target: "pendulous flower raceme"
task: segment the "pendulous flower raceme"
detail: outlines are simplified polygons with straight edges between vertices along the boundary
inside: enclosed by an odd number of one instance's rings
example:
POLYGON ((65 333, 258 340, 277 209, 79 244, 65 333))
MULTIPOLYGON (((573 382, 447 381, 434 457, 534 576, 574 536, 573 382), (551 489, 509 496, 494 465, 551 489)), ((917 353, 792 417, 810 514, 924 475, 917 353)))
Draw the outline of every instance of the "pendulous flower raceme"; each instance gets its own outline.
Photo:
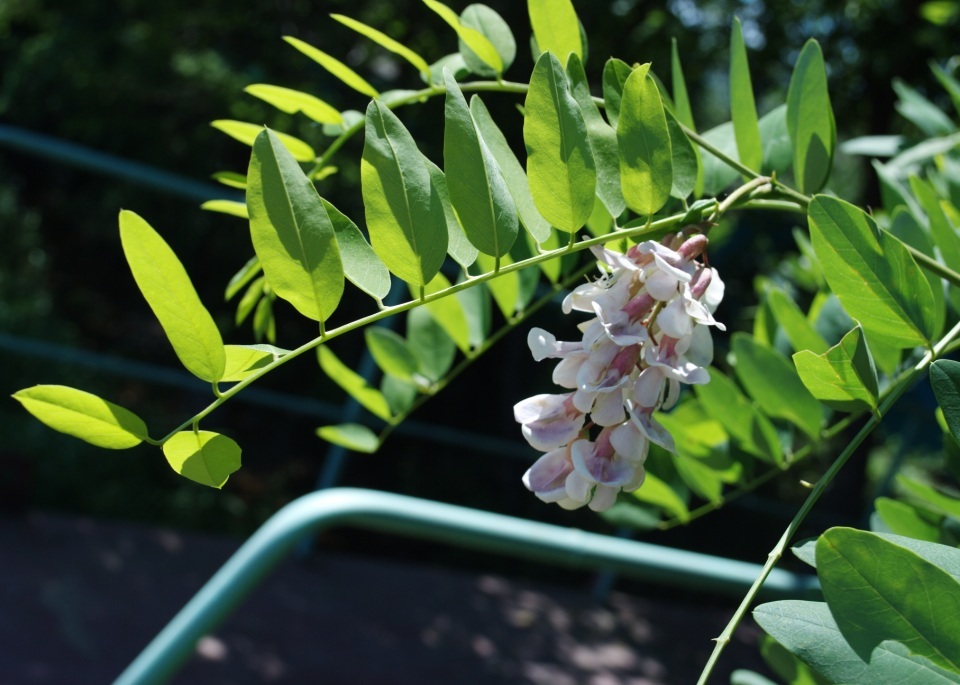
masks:
POLYGON ((645 475, 644 464, 651 442, 675 452, 673 437, 654 417, 655 410, 672 408, 679 396, 680 384, 706 384, 710 378, 705 368, 712 361, 713 347, 709 325, 725 330, 712 316, 723 295, 724 285, 715 271, 700 260, 709 242, 703 233, 685 237, 682 233, 669 236, 661 242, 647 241, 631 247, 624 255, 601 247, 593 248, 602 275, 597 280, 578 286, 563 300, 563 312, 584 311, 594 316, 578 326, 583 335, 579 342, 558 341, 554 335, 538 327, 529 331, 528 344, 535 360, 559 358, 551 378, 568 393, 535 395, 516 404, 513 411, 529 444, 544 453, 523 476, 524 485, 544 502, 555 502, 567 510, 587 506, 598 512, 612 507, 620 490, 630 492, 642 486, 645 475))

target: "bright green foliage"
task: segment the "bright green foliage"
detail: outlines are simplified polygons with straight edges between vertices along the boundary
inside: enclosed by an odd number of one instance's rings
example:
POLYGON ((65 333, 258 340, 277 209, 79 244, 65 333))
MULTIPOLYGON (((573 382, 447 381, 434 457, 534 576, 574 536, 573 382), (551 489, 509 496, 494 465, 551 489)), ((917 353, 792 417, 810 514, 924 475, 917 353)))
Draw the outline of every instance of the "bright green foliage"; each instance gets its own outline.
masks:
POLYGON ((648 471, 642 487, 631 494, 637 501, 655 505, 676 518, 680 521, 689 521, 690 512, 685 502, 670 485, 648 471))
MULTIPOLYGON (((408 314, 406 331, 409 348, 417 358, 419 374, 434 383, 440 381, 446 374, 452 365, 456 355, 457 348, 453 340, 435 320, 425 307, 411 309, 408 314)), ((455 298, 448 298, 445 302, 457 303, 455 298)), ((465 316, 462 324, 466 327, 465 316)))
POLYGON ((673 183, 673 166, 671 144, 666 118, 658 87, 649 73, 649 63, 633 70, 625 82, 617 128, 617 136, 620 153, 620 174, 624 199, 631 210, 641 215, 652 215, 662 208, 669 198, 673 183))
POLYGON ((468 239, 480 252, 497 257, 507 254, 516 238, 519 226, 516 208, 503 177, 493 156, 479 135, 466 101, 449 72, 445 72, 446 98, 444 140, 444 165, 450 199, 468 239))
POLYGON ((201 204, 201 209, 226 214, 247 220, 249 216, 246 204, 247 203, 227 200, 210 200, 201 204))
POLYGON ((760 171, 763 158, 760 131, 746 49, 743 40, 740 18, 735 17, 732 25, 730 49, 730 101, 731 115, 740 161, 748 167, 756 171, 760 171))
MULTIPOLYGON (((516 42, 510 27, 496 11, 483 4, 471 4, 464 9, 460 16, 461 26, 476 30, 492 44, 500 58, 502 65, 501 71, 507 71, 516 57, 516 42)), ((459 50, 466 65, 472 73, 486 77, 492 77, 497 75, 495 69, 480 57, 471 48, 461 37, 459 41, 459 50)))
POLYGON ((783 330, 792 347, 796 351, 808 351, 818 354, 826 352, 829 346, 822 336, 813 326, 793 300, 784 291, 777 289, 772 289, 767 293, 766 301, 779 325, 783 330))
POLYGON ((372 248, 390 270, 402 279, 414 285, 426 285, 438 271, 447 251, 447 227, 441 200, 422 157, 412 137, 397 117, 379 101, 372 101, 367 109, 365 142, 361 162, 362 190, 372 248))
POLYGON ((527 4, 533 33, 540 52, 553 52, 565 65, 570 54, 576 54, 582 61, 584 57, 584 48, 580 32, 579 21, 571 0, 528 0, 527 4))
MULTIPOLYGON (((231 120, 218 120, 211 122, 211 126, 225 133, 236 140, 249 146, 253 145, 257 137, 265 129, 261 125, 231 120)), ((317 155, 312 147, 304 141, 284 133, 276 132, 275 134, 297 162, 313 162, 317 155)))
MULTIPOLYGON (((486 286, 504 317, 508 319, 512 318, 520 306, 520 278, 518 272, 509 272, 486 282, 486 286)), ((484 255, 478 259, 477 265, 482 271, 487 272, 493 271, 495 265, 493 259, 484 255)), ((509 255, 501 263, 501 267, 513 262, 509 255)))
POLYGON ((272 132, 265 129, 255 142, 248 172, 247 203, 250 214, 250 229, 254 248, 268 282, 278 296, 288 301, 305 317, 322 322, 329 318, 338 306, 344 287, 344 272, 334 228, 312 183, 272 132))
POLYGON ((373 250, 355 223, 325 199, 321 198, 321 202, 334 231, 341 258, 344 275, 349 281, 379 302, 389 293, 391 284, 389 271, 373 250))
POLYGON ((470 109, 475 124, 486 147, 492 155, 501 173, 515 205, 519 220, 537 243, 544 243, 551 237, 551 226, 539 213, 534 202, 529 182, 523 167, 517 159, 509 144, 482 101, 478 96, 473 96, 470 101, 470 109))
POLYGON ((931 383, 946 424, 954 439, 960 441, 960 363, 952 360, 938 360, 931 365, 929 373, 931 383))
POLYGON ((135 281, 171 343, 177 356, 186 369, 203 380, 214 383, 222 379, 225 363, 225 355, 221 336, 212 317, 202 304, 182 264, 168 245, 148 223, 130 210, 122 210, 119 219, 121 244, 135 281))
POLYGON ((229 476, 241 467, 241 450, 235 441, 223 435, 208 431, 181 431, 169 438, 163 445, 163 451, 171 467, 179 474, 200 484, 219 489, 225 484, 229 476))
POLYGON ((828 681, 813 670, 805 663, 787 650, 777 642, 768 636, 764 636, 761 641, 761 654, 764 660, 783 682, 789 685, 827 685, 828 681))
POLYGON ((878 402, 878 383, 876 370, 861 329, 859 325, 843 337, 839 343, 821 354, 808 350, 802 350, 793 355, 795 366, 803 383, 814 397, 829 407, 841 411, 855 411, 861 409, 876 410, 878 402))
POLYGON ((935 516, 926 515, 916 507, 904 502, 884 497, 878 497, 875 502, 876 513, 883 525, 895 534, 918 540, 932 543, 940 541, 940 530, 935 516))
POLYGON ((497 75, 502 74, 505 68, 503 59, 494 44, 481 32, 464 24, 453 10, 437 0, 423 0, 426 6, 439 15, 457 34, 460 40, 473 52, 476 57, 490 68, 497 75))
POLYGON ((602 79, 602 88, 605 105, 605 110, 610 126, 617 130, 622 101, 624 86, 633 69, 623 61, 615 58, 611 58, 605 63, 602 79))
POLYGON ((289 36, 284 36, 284 40, 302 53, 319 64, 327 71, 351 88, 364 95, 374 98, 380 97, 378 91, 354 71, 337 59, 299 39, 289 36))
POLYGON ((671 143, 672 165, 672 181, 670 195, 683 201, 695 192, 699 178, 703 174, 700 165, 700 156, 697 150, 684 133, 681 124, 673 113, 665 109, 666 121, 671 143))
POLYGON ((930 287, 911 256, 899 241, 879 229, 871 217, 853 205, 829 196, 816 196, 809 208, 809 222, 812 242, 828 283, 850 316, 861 324, 868 335, 901 348, 927 344, 936 334, 937 315, 930 287))
POLYGON ((417 358, 410 349, 403 337, 388 328, 380 326, 372 326, 365 329, 364 335, 367 348, 376 363, 384 373, 405 381, 412 381, 418 370, 417 358))
POLYGON ((309 94, 294 90, 277 86, 265 84, 254 84, 246 87, 244 91, 272 105, 281 111, 291 114, 301 112, 314 121, 321 124, 343 124, 343 119, 339 111, 322 100, 309 94))
MULTIPOLYGON (((461 351, 467 353, 471 347, 471 339, 468 315, 464 308, 462 299, 458 296, 445 298, 432 301, 425 305, 426 310, 436 322, 450 337, 461 351)), ((450 287, 450 283, 442 273, 438 273, 425 288, 425 294, 430 295, 450 287)), ((481 297, 486 297, 481 288, 477 290, 481 297)))
POLYGON ((960 519, 960 499, 946 494, 930 486, 907 478, 901 475, 897 477, 897 483, 910 497, 914 498, 925 508, 931 509, 940 514, 960 519))
POLYGON ((430 77, 430 67, 422 57, 414 51, 378 30, 352 18, 339 14, 331 14, 330 17, 370 39, 382 47, 402 57, 419 70, 424 77, 429 81, 430 77))
POLYGON ((704 409, 712 418, 716 419, 743 450, 765 461, 781 464, 783 460, 783 452, 773 426, 767 418, 748 401, 732 381, 715 369, 710 369, 710 383, 696 386, 697 397, 704 409))
POLYGON ((817 568, 824 596, 842 634, 861 658, 866 658, 884 640, 896 640, 909 648, 911 655, 925 658, 937 666, 960 674, 960 642, 955 637, 960 634, 960 583, 945 572, 914 553, 870 533, 844 528, 834 528, 821 536, 816 548, 817 568))
POLYGON ((444 172, 435 164, 424 156, 425 163, 434 189, 439 197, 443 210, 447 233, 447 253, 465 270, 477 260, 478 250, 469 240, 459 219, 450 199, 447 182, 444 172))
POLYGON ((571 93, 581 108, 596 166, 597 178, 596 192, 611 216, 618 217, 626 208, 620 185, 620 165, 616 131, 604 120, 592 98, 589 84, 580 59, 576 54, 571 54, 566 69, 571 93))
POLYGON ((324 373, 362 406, 373 414, 384 420, 390 420, 391 412, 386 400, 379 391, 371 387, 363 377, 353 371, 347 366, 326 346, 319 346, 317 350, 319 364, 324 373))
POLYGON ((225 345, 226 364, 222 382, 239 382, 265 367, 287 352, 269 345, 225 345))
POLYGON ((593 209, 596 175, 595 162, 588 138, 586 124, 579 106, 571 94, 564 69, 552 52, 545 52, 539 58, 533 72, 524 106, 527 114, 524 120, 523 135, 527 150, 527 173, 534 202, 539 213, 554 227, 570 233, 576 232, 585 224, 593 209))
POLYGON ((822 417, 820 406, 804 385, 791 363, 777 351, 756 341, 749 335, 739 333, 733 335, 732 348, 736 358, 736 374, 742 385, 768 416, 782 418, 793 423, 811 438, 815 439, 819 436, 822 417))
POLYGON ((321 439, 356 452, 367 453, 374 453, 379 449, 380 443, 378 436, 366 426, 354 423, 347 423, 338 425, 324 426, 317 429, 316 433, 321 439))
POLYGON ((793 158, 794 174, 801 192, 811 194, 819 191, 825 184, 831 171, 836 138, 835 122, 830 101, 822 52, 818 43, 810 38, 800 53, 791 78, 787 100, 787 126, 793 146, 793 158))
POLYGON ((12 396, 32 415, 50 428, 81 439, 96 446, 111 449, 124 449, 136 446, 148 437, 147 427, 141 419, 130 411, 87 392, 61 385, 38 385, 17 392, 12 396))

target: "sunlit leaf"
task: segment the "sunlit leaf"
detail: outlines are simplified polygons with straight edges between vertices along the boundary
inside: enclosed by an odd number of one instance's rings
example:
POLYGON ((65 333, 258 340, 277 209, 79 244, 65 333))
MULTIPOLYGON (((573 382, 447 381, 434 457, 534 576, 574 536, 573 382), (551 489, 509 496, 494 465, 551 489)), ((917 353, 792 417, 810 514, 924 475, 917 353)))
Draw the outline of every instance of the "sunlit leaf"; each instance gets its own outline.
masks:
POLYGON ((239 271, 232 276, 225 289, 225 300, 229 301, 242 289, 258 276, 262 271, 257 256, 252 256, 239 271))
POLYGON ((633 497, 640 501, 658 506, 677 519, 682 522, 689 520, 690 512, 683 499, 667 483, 648 471, 645 476, 643 486, 632 493, 633 497))
POLYGON ((668 110, 665 110, 666 120, 671 142, 672 166, 673 175, 670 195, 683 201, 695 192, 699 178, 702 174, 698 150, 687 137, 675 115, 668 110))
POLYGON ((732 381, 715 369, 710 369, 710 383, 696 386, 696 393, 700 403, 709 416, 717 420, 743 450, 766 461, 780 464, 783 460, 783 453, 774 428, 767 418, 756 409, 744 396, 732 381))
POLYGON ((730 101, 731 115, 740 161, 749 168, 759 172, 762 164, 763 152, 756 108, 746 49, 743 39, 740 18, 734 17, 732 26, 730 46, 730 101))
POLYGON ((270 104, 282 111, 291 114, 300 112, 317 123, 324 124, 329 123, 342 124, 343 120, 339 111, 324 101, 310 94, 287 88, 266 84, 254 84, 243 88, 245 92, 270 104))
POLYGON ((792 347, 796 351, 807 350, 815 354, 821 354, 827 351, 829 345, 814 327, 793 300, 784 291, 777 289, 770 289, 766 296, 766 300, 777 322, 784 332, 792 347))
MULTIPOLYGON (((211 122, 211 126, 225 133, 236 140, 249 146, 253 146, 254 142, 260 133, 264 130, 264 126, 232 120, 218 120, 211 122)), ((295 160, 299 162, 313 162, 317 156, 312 147, 304 141, 284 133, 275 132, 276 135, 295 160)))
POLYGON ((225 345, 226 365, 224 375, 221 381, 226 382, 239 382, 265 367, 288 352, 269 345, 225 345))
POLYGON ((632 71, 632 67, 621 60, 611 57, 605 64, 602 79, 602 88, 607 118, 610 124, 615 130, 618 126, 619 116, 622 104, 623 90, 627 79, 632 71))
POLYGON ((787 125, 793 146, 794 174, 801 192, 809 194, 818 192, 826 182, 831 171, 836 138, 835 124, 827 84, 826 70, 820 45, 813 39, 809 39, 802 49, 793 70, 787 97, 787 125))
POLYGON ((317 350, 319 363, 324 373, 362 406, 373 414, 388 421, 391 417, 390 409, 383 395, 376 389, 370 386, 366 380, 348 367, 325 345, 321 345, 317 350))
POLYGON ((476 261, 479 251, 468 239, 450 199, 446 177, 443 171, 430 160, 424 157, 424 161, 430 175, 433 188, 436 191, 442 205, 447 229, 447 253, 465 270, 476 261))
MULTIPOLYGON (((443 298, 429 302, 424 307, 438 324, 464 353, 468 352, 471 347, 471 338, 468 318, 462 303, 470 297, 469 293, 475 290, 482 292, 483 288, 476 288, 459 293, 455 296, 443 298)), ((442 273, 438 273, 431 282, 426 285, 425 294, 430 295, 450 287, 450 283, 442 273)))
MULTIPOLYGON (((512 318, 519 308, 520 284, 519 274, 515 272, 509 272, 486 282, 485 286, 489 289, 499 309, 507 319, 512 318)), ((491 272, 495 269, 493 259, 485 255, 478 257, 477 266, 484 272, 491 272)), ((501 265, 505 266, 513 262, 508 255, 502 260, 501 265)))
POLYGON ((222 377, 225 361, 222 338, 212 317, 202 304, 182 264, 162 237, 144 220, 132 211, 122 210, 119 217, 121 244, 135 281, 172 345, 177 356, 186 369, 203 380, 214 383, 222 377))
POLYGON ((13 398, 20 402, 28 412, 50 428, 78 438, 96 446, 111 449, 124 449, 136 446, 148 437, 147 427, 139 417, 130 411, 90 393, 61 385, 39 385, 13 393, 13 398))
POLYGON ((289 36, 284 36, 285 41, 320 65, 327 71, 352 89, 372 98, 376 98, 380 95, 377 90, 353 70, 337 59, 299 39, 289 36))
POLYGON ((316 433, 321 439, 356 452, 367 453, 375 453, 379 448, 380 444, 378 436, 372 430, 360 424, 352 423, 324 426, 317 429, 316 433))
MULTIPOLYGON (((527 5, 535 39, 540 52, 552 52, 565 65, 569 54, 576 54, 582 61, 584 56, 579 22, 571 0, 528 0, 527 5)), ((541 54, 538 59, 543 59, 541 54)))
POLYGON ((352 18, 339 14, 330 14, 332 18, 375 42, 382 47, 402 57, 415 67, 428 79, 430 78, 430 68, 426 61, 414 51, 378 30, 352 18))
POLYGON ((200 484, 219 489, 225 484, 229 476, 241 467, 241 449, 235 441, 223 435, 208 431, 182 431, 175 434, 163 444, 163 452, 170 466, 179 474, 200 484))
POLYGON ((885 527, 895 534, 931 543, 940 542, 940 529, 938 521, 928 519, 935 518, 921 512, 918 508, 904 502, 884 497, 878 497, 875 502, 876 513, 885 527))
POLYGON ((652 215, 662 208, 669 198, 673 182, 673 168, 671 144, 665 114, 658 87, 649 74, 649 63, 633 70, 625 83, 617 132, 621 161, 621 181, 624 198, 628 207, 639 215, 652 215))
POLYGON ((209 200, 201 204, 201 209, 229 215, 245 219, 249 218, 246 202, 242 202, 220 199, 222 200, 209 200))
POLYGON ((321 198, 322 205, 334 230, 341 257, 344 274, 349 281, 379 302, 389 293, 391 286, 390 274, 386 266, 373 250, 355 223, 325 199, 321 198))
MULTIPOLYGON (((500 57, 502 65, 501 72, 507 70, 512 64, 516 56, 516 42, 509 26, 503 18, 493 9, 483 4, 471 4, 466 7, 460 16, 461 25, 477 31, 488 39, 495 49, 500 57)), ((476 54, 464 40, 459 38, 460 51, 468 68, 474 73, 486 77, 496 76, 497 72, 486 62, 476 54)))
POLYGON ((870 353, 862 334, 862 329, 858 326, 845 335, 839 343, 821 354, 808 350, 802 350, 792 356, 802 382, 813 396, 831 408, 841 411, 855 411, 861 409, 876 410, 878 402, 878 386, 877 373, 870 353))
POLYGON ((409 382, 418 369, 418 363, 416 357, 409 348, 403 337, 388 328, 381 326, 369 326, 364 331, 365 342, 370 353, 374 360, 383 372, 409 382))
POLYGON ((501 74, 504 70, 504 63, 496 47, 483 33, 462 23, 460 19, 453 10, 437 0, 423 0, 425 5, 442 18, 457 34, 459 38, 474 54, 480 60, 487 65, 497 74, 501 74))

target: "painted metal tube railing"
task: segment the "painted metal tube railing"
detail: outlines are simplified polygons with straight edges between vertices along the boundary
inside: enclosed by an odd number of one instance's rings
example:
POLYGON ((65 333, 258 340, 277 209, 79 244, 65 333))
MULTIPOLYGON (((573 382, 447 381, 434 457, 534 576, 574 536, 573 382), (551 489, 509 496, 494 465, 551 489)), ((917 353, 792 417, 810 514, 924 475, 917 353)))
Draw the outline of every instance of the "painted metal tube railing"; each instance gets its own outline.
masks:
MULTIPOLYGON (((289 504, 267 521, 224 565, 184 607, 117 679, 114 685, 155 685, 166 682, 193 653, 198 639, 215 629, 267 574, 287 556, 302 537, 339 524, 445 542, 450 544, 574 567, 605 568, 671 585, 719 593, 743 593, 760 572, 758 565, 580 531, 467 508, 378 491, 344 488, 336 488, 308 494, 289 504)), ((798 597, 817 592, 817 578, 774 569, 763 587, 768 595, 798 597)))

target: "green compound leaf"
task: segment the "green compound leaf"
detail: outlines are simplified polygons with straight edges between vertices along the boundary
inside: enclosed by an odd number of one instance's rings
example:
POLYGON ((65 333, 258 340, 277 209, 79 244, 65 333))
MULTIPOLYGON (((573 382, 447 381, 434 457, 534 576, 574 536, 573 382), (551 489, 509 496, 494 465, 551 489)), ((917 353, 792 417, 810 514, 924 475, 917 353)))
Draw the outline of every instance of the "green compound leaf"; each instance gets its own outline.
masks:
POLYGON ((339 111, 324 101, 312 95, 295 90, 267 84, 254 84, 243 88, 245 92, 264 101, 280 110, 289 114, 300 112, 317 123, 324 124, 343 124, 343 119, 339 111))
POLYGON ((752 613, 758 624, 782 645, 826 678, 828 682, 849 685, 953 685, 960 683, 960 675, 939 668, 923 657, 911 654, 907 647, 891 640, 882 641, 865 660, 844 639, 826 603, 795 600, 784 600, 761 605, 752 613))
POLYGON ((446 102, 445 107, 444 152, 445 175, 451 203, 470 242, 482 253, 497 257, 507 254, 516 239, 519 227, 517 211, 504 179, 493 156, 478 133, 466 101, 451 74, 445 71, 446 102))
POLYGON ((943 258, 944 265, 954 270, 960 269, 960 236, 941 206, 936 189, 930 183, 912 175, 909 180, 910 188, 926 215, 922 215, 914 217, 923 222, 925 218, 929 223, 930 233, 943 258))
POLYGON ((677 452, 674 463, 678 473, 693 492, 714 503, 721 504, 724 484, 737 483, 742 472, 742 465, 732 459, 727 448, 730 438, 719 422, 709 417, 698 401, 686 401, 667 414, 658 415, 659 422, 674 436, 677 452))
POLYGON ((545 52, 539 58, 533 72, 524 106, 526 114, 524 121, 523 134, 528 154, 527 173, 533 198, 538 211, 552 226, 573 234, 584 225, 592 213, 596 183, 596 168, 583 115, 578 104, 570 93, 565 72, 554 53, 545 52))
POLYGON ((673 113, 665 109, 666 120, 671 143, 672 163, 673 174, 670 195, 680 200, 684 200, 694 193, 702 173, 700 162, 700 156, 698 150, 684 133, 679 121, 673 113))
POLYGON ((794 301, 784 291, 777 289, 770 289, 766 296, 766 300, 778 324, 783 330, 793 349, 798 352, 806 350, 816 354, 821 354, 827 351, 829 345, 819 332, 813 326, 794 301))
POLYGON ((362 406, 376 416, 386 421, 390 421, 391 413, 386 400, 380 392, 369 385, 364 378, 350 369, 325 345, 321 345, 317 350, 319 364, 324 373, 362 406))
POLYGON ((498 75, 504 71, 504 63, 499 52, 492 42, 481 32, 464 24, 453 10, 437 0, 423 0, 427 7, 437 14, 457 33, 458 37, 474 54, 478 58, 498 75))
MULTIPOLYGON (((420 373, 433 383, 440 381, 450 369, 456 356, 457 347, 453 340, 435 320, 425 307, 416 307, 407 313, 407 340, 409 348, 417 358, 420 373)), ((466 321, 464 316, 463 325, 466 332, 466 321)), ((452 300, 456 298, 446 298, 452 300)))
POLYGON ((960 519, 960 499, 941 492, 933 487, 907 478, 899 474, 896 479, 899 486, 911 497, 919 501, 923 507, 944 515, 960 519))
POLYGON ((757 114, 746 49, 743 39, 740 19, 735 16, 732 26, 730 48, 730 101, 731 115, 740 161, 749 168, 759 172, 762 164, 763 152, 757 114))
MULTIPOLYGON (((488 39, 497 51, 502 63, 502 71, 506 71, 512 64, 516 56, 516 41, 508 24, 494 9, 482 4, 471 4, 464 9, 460 16, 462 26, 476 30, 488 39)), ((494 69, 476 54, 464 40, 459 38, 459 51, 471 72, 484 77, 493 77, 497 75, 494 69)))
POLYGON ((791 685, 828 685, 828 681, 819 674, 814 671, 806 664, 769 636, 764 636, 760 645, 762 657, 767 664, 782 681, 791 685))
POLYGON ((352 89, 372 98, 380 97, 378 91, 354 71, 335 58, 299 39, 289 36, 284 36, 283 39, 299 51, 322 66, 327 71, 352 89))
POLYGON ((210 200, 201 204, 201 209, 238 217, 239 218, 247 219, 249 215, 247 210, 246 203, 242 202, 226 200, 210 200))
POLYGON ((50 428, 78 438, 96 446, 111 449, 124 449, 136 446, 149 437, 145 423, 132 412, 90 393, 65 386, 55 385, 38 385, 16 392, 13 396, 32 415, 50 428))
MULTIPOLYGON (((265 128, 261 125, 231 120, 218 120, 211 122, 211 126, 225 133, 236 140, 249 146, 253 145, 257 137, 265 128)), ((317 157, 316 153, 310 145, 299 139, 284 133, 274 133, 297 162, 313 162, 317 157)))
POLYGON ((886 640, 895 640, 907 647, 912 655, 925 658, 937 666, 960 675, 960 584, 948 574, 912 552, 871 533, 847 528, 831 528, 819 538, 816 550, 817 568, 824 596, 842 634, 860 658, 866 660, 880 643, 886 640))
MULTIPOLYGON (((457 347, 465 353, 469 352, 471 344, 469 321, 461 298, 468 298, 470 290, 461 292, 452 297, 448 296, 428 303, 423 307, 440 327, 446 332, 455 343, 457 347)), ((438 273, 431 282, 427 284, 424 291, 425 295, 430 295, 451 287, 450 282, 442 273, 438 273)), ((483 288, 476 288, 477 292, 482 292, 483 288)), ((411 293, 416 297, 417 293, 411 293)))
POLYGON ((163 452, 174 471, 187 478, 203 485, 220 489, 226 482, 229 476, 241 467, 241 449, 235 441, 223 435, 208 431, 182 431, 175 434, 163 444, 163 452))
POLYGON ((815 398, 829 407, 838 411, 851 412, 866 408, 872 411, 878 407, 878 382, 876 369, 861 329, 858 325, 843 337, 839 343, 820 355, 806 349, 793 355, 794 363, 803 383, 815 398))
POLYGON ((440 196, 432 181, 423 157, 410 134, 397 117, 383 104, 375 100, 368 105, 366 119, 366 136, 361 162, 362 193, 373 250, 393 273, 411 284, 424 285, 430 281, 440 268, 447 251, 447 225, 440 196))
POLYGON ((222 382, 238 382, 244 380, 257 371, 267 366, 274 361, 289 352, 270 345, 225 345, 226 359, 226 366, 222 382))
POLYGON ((934 310, 934 298, 929 284, 905 247, 894 237, 878 228, 872 218, 855 206, 829 196, 816 196, 809 206, 809 221, 812 243, 829 285, 851 317, 860 322, 867 334, 889 344, 902 348, 924 345, 936 334, 937 314, 934 310))
POLYGON ((566 65, 569 53, 576 54, 582 61, 584 56, 578 18, 571 0, 528 0, 527 5, 536 44, 542 52, 552 52, 566 65))
POLYGON ((572 53, 567 64, 567 73, 571 92, 580 107, 584 119, 596 166, 597 179, 596 193, 612 217, 616 217, 623 213, 626 207, 621 190, 619 154, 616 132, 604 119, 593 99, 584 69, 579 57, 572 53))
POLYGON ((334 230, 341 257, 344 274, 349 281, 379 302, 389 293, 391 286, 390 274, 386 266, 373 250, 355 223, 325 199, 321 198, 322 205, 334 230))
POLYGON ((551 226, 539 213, 534 202, 529 181, 524 170, 502 132, 494 121, 481 99, 475 95, 470 99, 470 108, 473 119, 485 145, 492 155, 504 179, 515 204, 519 220, 537 243, 543 243, 551 238, 551 226))
POLYGON ((224 371, 225 359, 222 338, 212 317, 202 304, 182 264, 168 245, 146 221, 132 211, 122 210, 119 217, 121 244, 135 281, 171 343, 177 356, 186 369, 203 380, 212 383, 219 381, 224 371))
POLYGON ((624 199, 631 210, 641 215, 652 215, 662 208, 669 198, 673 183, 673 166, 670 136, 663 105, 656 82, 649 76, 649 63, 633 70, 625 83, 617 132, 621 163, 621 181, 624 199))
POLYGON ((428 64, 419 54, 380 31, 359 21, 340 14, 330 14, 331 18, 370 39, 382 47, 402 57, 420 71, 429 83, 430 75, 430 69, 428 64))
POLYGON ((225 300, 228 301, 234 297, 237 293, 255 279, 262 271, 258 258, 254 255, 231 278, 226 287, 225 292, 225 300))
MULTIPOLYGON (((487 281, 484 285, 490 292, 499 309, 506 319, 510 320, 521 307, 520 296, 521 282, 519 272, 509 272, 487 281)), ((488 273, 494 270, 494 259, 482 255, 478 260, 477 265, 483 272, 488 273)), ((512 263, 512 259, 508 255, 501 263, 502 267, 512 263)))
POLYGON ((739 333, 733 335, 732 348, 736 358, 736 375, 749 394, 768 416, 783 418, 795 424, 813 440, 819 436, 823 416, 818 402, 804 385, 790 361, 775 350, 760 344, 747 334, 739 333))
POLYGON ((447 248, 448 254, 465 270, 475 262, 479 253, 477 249, 468 239, 450 199, 446 177, 443 171, 429 159, 424 156, 424 161, 430 175, 432 184, 438 195, 442 204, 447 231, 448 244, 447 248))
POLYGON ((709 371, 711 379, 709 383, 696 386, 696 393, 701 405, 708 415, 718 421, 743 450, 765 461, 777 464, 783 464, 783 453, 774 428, 768 419, 753 406, 730 379, 712 367, 709 371))
POLYGON ((264 129, 254 144, 248 174, 247 203, 249 210, 252 242, 266 278, 272 289, 278 296, 288 301, 305 317, 322 322, 328 319, 338 306, 344 287, 344 273, 334 228, 312 183, 272 131, 264 129))
POLYGON ((602 77, 602 90, 604 99, 606 115, 611 127, 617 128, 618 124, 624 86, 633 69, 623 61, 615 58, 609 58, 605 65, 602 77))
POLYGON ((893 533, 921 541, 935 543, 940 540, 940 528, 937 516, 927 515, 916 507, 904 502, 884 497, 880 497, 875 500, 875 507, 876 513, 883 525, 893 533))
MULTIPOLYGON (((960 549, 937 543, 896 534, 874 532, 873 534, 891 543, 910 550, 928 562, 939 568, 960 583, 960 549)), ((795 555, 810 566, 817 567, 815 553, 817 538, 812 538, 804 541, 792 549, 795 555)), ((886 501, 896 502, 894 499, 886 501)))
POLYGON ((365 329, 364 334, 366 345, 375 362, 384 373, 405 381, 412 381, 419 368, 417 359, 402 336, 384 326, 370 326, 365 329))
POLYGON ((688 521, 690 517, 689 509, 683 500, 670 485, 653 474, 647 471, 642 487, 630 494, 639 501, 654 505, 660 508, 682 522, 688 521))
POLYGON ((960 441, 960 362, 942 359, 934 362, 930 367, 930 381, 948 429, 955 440, 960 441))
POLYGON ((356 452, 371 454, 376 452, 380 445, 379 437, 369 428, 360 424, 352 423, 319 427, 316 431, 317 436, 326 441, 356 452))
POLYGON ((836 140, 836 129, 827 84, 827 77, 821 48, 814 39, 809 39, 802 49, 792 74, 787 97, 787 126, 793 147, 794 174, 801 192, 811 194, 818 192, 824 185, 830 175, 836 140))

